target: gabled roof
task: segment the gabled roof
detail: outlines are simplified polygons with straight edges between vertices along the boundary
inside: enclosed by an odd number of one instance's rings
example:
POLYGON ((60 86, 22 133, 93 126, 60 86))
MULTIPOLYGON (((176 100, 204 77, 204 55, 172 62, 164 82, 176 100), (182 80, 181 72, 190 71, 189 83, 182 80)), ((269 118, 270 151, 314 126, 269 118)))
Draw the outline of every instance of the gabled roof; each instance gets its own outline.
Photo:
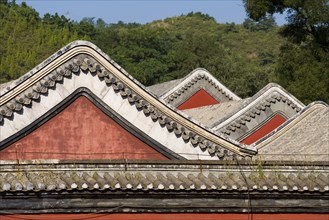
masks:
POLYGON ((314 102, 310 104, 302 111, 283 124, 277 129, 256 143, 255 144, 258 149, 258 158, 265 160, 279 160, 302 161, 300 160, 309 161, 329 161, 329 106, 322 102, 314 102))
POLYGON ((203 89, 219 102, 225 102, 231 100, 240 100, 240 98, 221 83, 213 76, 206 70, 201 68, 197 68, 185 77, 181 79, 174 80, 149 87, 148 88, 160 97, 160 99, 176 107, 180 105, 198 91, 198 90, 203 89))
POLYGON ((151 92, 159 97, 163 96, 163 95, 171 89, 175 87, 182 82, 185 78, 181 78, 179 79, 171 80, 169 81, 157 84, 147 87, 151 92))
POLYGON ((241 109, 242 105, 249 99, 242 99, 240 100, 233 101, 229 101, 222 103, 218 104, 199 107, 190 109, 182 110, 185 114, 202 123, 208 127, 213 128, 216 123, 238 109, 241 109))
POLYGON ((1 96, 3 92, 4 93, 7 89, 8 88, 10 88, 10 85, 15 81, 11 81, 4 83, 0 84, 0 94, 1 96))
POLYGON ((280 86, 271 82, 252 97, 235 101, 230 101, 214 105, 184 110, 184 113, 204 124, 216 133, 219 134, 223 134, 227 137, 239 141, 250 134, 277 115, 281 115, 283 118, 288 119, 292 117, 302 110, 306 106, 286 91, 280 86))
MULTIPOLYGON (((284 106, 291 106, 289 107, 295 111, 291 114, 291 116, 299 112, 302 108, 306 107, 299 100, 289 93, 279 85, 274 83, 270 83, 258 92, 251 98, 244 101, 242 106, 231 113, 226 115, 226 116, 215 123, 213 129, 218 130, 234 121, 234 122, 238 122, 239 118, 243 116, 247 116, 259 115, 259 112, 263 111, 267 108, 274 104, 279 102, 284 104, 284 106)), ((281 109, 276 109, 274 110, 285 111, 284 107, 281 109)), ((288 110, 283 113, 289 114, 288 110)))
POLYGON ((108 108, 129 123, 133 125, 141 132, 148 135, 152 139, 159 143, 169 150, 178 154, 187 159, 200 158, 214 159, 217 155, 220 159, 231 158, 233 154, 244 156, 256 153, 256 149, 252 149, 233 141, 224 139, 197 123, 184 117, 174 109, 159 100, 147 91, 144 86, 134 79, 124 70, 93 44, 83 41, 75 41, 62 49, 31 71, 1 90, 0 105, 0 121, 1 137, 0 148, 4 148, 34 125, 49 116, 49 112, 57 106, 61 105, 62 101, 77 91, 83 89, 97 98, 104 104, 103 108, 108 108))

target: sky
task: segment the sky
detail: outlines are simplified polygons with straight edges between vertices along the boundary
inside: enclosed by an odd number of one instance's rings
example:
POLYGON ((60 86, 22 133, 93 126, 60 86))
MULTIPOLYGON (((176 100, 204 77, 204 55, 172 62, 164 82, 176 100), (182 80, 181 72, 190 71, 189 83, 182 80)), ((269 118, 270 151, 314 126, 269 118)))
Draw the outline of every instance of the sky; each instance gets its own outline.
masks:
MULTIPOLYGON (((192 12, 201 12, 209 15, 215 18, 218 23, 229 23, 233 22, 240 25, 247 17, 242 0, 26 0, 25 2, 30 6, 32 6, 42 16, 46 13, 54 14, 57 13, 73 20, 78 21, 85 17, 90 17, 101 18, 107 23, 117 23, 118 21, 122 21, 126 23, 134 22, 143 24, 151 22, 155 20, 161 20, 170 17, 178 16, 192 12)), ((276 20, 277 24, 281 25, 285 23, 284 15, 276 15, 276 20)), ((17 0, 16 2, 21 4, 22 0, 17 0)))

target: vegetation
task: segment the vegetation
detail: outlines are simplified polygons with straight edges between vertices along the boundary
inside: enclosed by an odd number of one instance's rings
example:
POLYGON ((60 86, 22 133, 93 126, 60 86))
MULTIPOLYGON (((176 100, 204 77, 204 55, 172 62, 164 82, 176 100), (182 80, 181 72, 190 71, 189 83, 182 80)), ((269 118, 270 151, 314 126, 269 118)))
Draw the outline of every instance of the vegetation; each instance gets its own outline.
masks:
POLYGON ((305 70, 315 67, 324 68, 327 51, 321 49, 317 52, 319 60, 314 60, 307 52, 294 45, 286 36, 282 36, 282 27, 277 26, 272 16, 267 13, 256 21, 247 18, 242 25, 231 23, 221 24, 216 22, 211 16, 197 12, 152 22, 144 25, 133 23, 106 24, 102 19, 85 18, 79 22, 74 22, 62 16, 46 14, 43 18, 32 8, 23 3, 19 6, 14 2, 0 1, 0 83, 17 78, 41 62, 57 50, 76 39, 85 39, 93 42, 143 84, 149 85, 183 77, 197 67, 204 67, 234 92, 242 97, 251 96, 268 83, 275 82, 281 84, 303 101, 309 102, 320 99, 329 102, 326 80, 319 82, 317 74, 321 74, 325 78, 329 78, 325 71, 313 75, 308 79, 313 83, 317 83, 317 87, 304 83, 305 70), (281 54, 284 47, 292 53, 297 53, 301 57, 290 57, 289 53, 281 54), (290 79, 299 84, 300 90, 289 87, 290 79), (296 71, 300 74, 300 78, 288 74, 296 71), (318 87, 324 87, 322 93, 314 92, 318 87), (308 86, 312 94, 303 90, 303 86, 308 86), (300 65, 296 66, 298 60, 300 65))
POLYGON ((14 2, 8 3, 1 0, 0 7, 0 78, 0 83, 17 78, 28 71, 64 45, 71 41, 79 38, 75 31, 72 31, 72 26, 64 16, 60 17, 57 14, 52 16, 48 14, 42 20, 36 11, 23 3, 19 6, 14 2))
POLYGON ((274 13, 280 13, 287 12, 287 16, 288 24, 282 27, 278 33, 287 40, 281 45, 279 57, 276 65, 275 72, 278 82, 293 94, 306 103, 316 100, 320 100, 329 101, 329 58, 328 54, 329 50, 329 4, 328 0, 280 0, 276 1, 260 0, 245 0, 245 6, 250 18, 260 21, 265 18, 274 13))

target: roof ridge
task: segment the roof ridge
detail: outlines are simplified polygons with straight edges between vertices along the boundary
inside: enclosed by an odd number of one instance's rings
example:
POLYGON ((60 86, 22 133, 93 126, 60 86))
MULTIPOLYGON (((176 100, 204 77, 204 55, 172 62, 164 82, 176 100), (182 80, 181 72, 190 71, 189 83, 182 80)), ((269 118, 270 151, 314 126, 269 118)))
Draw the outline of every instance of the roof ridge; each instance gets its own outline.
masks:
POLYGON ((226 126, 231 123, 233 123, 236 121, 242 121, 238 119, 245 115, 244 119, 250 117, 245 113, 251 112, 251 114, 258 115, 258 112, 264 110, 273 103, 277 101, 282 101, 298 112, 306 106, 302 103, 292 95, 279 85, 275 83, 269 83, 255 94, 255 95, 248 99, 243 100, 245 101, 243 106, 225 117, 221 120, 216 123, 212 129, 217 130, 226 126))
POLYGON ((297 124, 306 119, 307 116, 314 114, 318 114, 316 110, 325 111, 329 111, 329 105, 321 101, 316 101, 311 103, 307 106, 301 111, 297 114, 289 119, 277 128, 253 144, 252 145, 257 147, 259 149, 261 148, 278 136, 291 129, 297 124))
POLYGON ((167 99, 169 103, 175 99, 187 90, 193 85, 197 82, 201 80, 205 80, 209 82, 211 86, 215 87, 218 91, 219 92, 223 94, 228 98, 234 100, 240 100, 241 98, 239 97, 231 91, 223 84, 210 73, 210 72, 203 68, 196 68, 183 78, 179 84, 172 88, 167 90, 160 98, 163 100, 167 99))
MULTIPOLYGON (((228 150, 243 156, 256 153, 254 149, 234 141, 225 139, 217 135, 197 122, 188 119, 184 117, 172 107, 156 99, 154 95, 148 92, 146 88, 131 76, 98 48, 91 43, 84 41, 75 41, 57 52, 55 56, 41 64, 44 66, 35 68, 35 72, 29 73, 22 77, 22 81, 14 86, 5 94, 0 99, 0 121, 6 118, 14 117, 14 112, 19 112, 35 100, 39 99, 41 95, 47 94, 50 88, 55 88, 56 83, 64 79, 68 79, 74 76, 96 76, 101 81, 103 86, 111 87, 122 99, 126 99, 139 110, 143 112, 146 117, 151 117, 154 122, 158 122, 170 132, 173 131, 176 135, 194 146, 199 146, 201 151, 208 150, 210 155, 216 155, 221 158, 229 156, 228 150)), ((82 82, 88 84, 83 84, 91 87, 92 91, 97 89, 86 82, 82 82)))

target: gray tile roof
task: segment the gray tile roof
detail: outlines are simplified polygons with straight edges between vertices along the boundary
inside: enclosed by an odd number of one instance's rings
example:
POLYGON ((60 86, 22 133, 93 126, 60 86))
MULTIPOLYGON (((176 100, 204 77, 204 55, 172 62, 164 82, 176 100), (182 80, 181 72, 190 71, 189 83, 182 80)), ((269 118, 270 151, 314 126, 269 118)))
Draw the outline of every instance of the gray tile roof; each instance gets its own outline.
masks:
POLYGON ((210 128, 212 128, 219 121, 227 115, 241 108, 246 100, 247 99, 242 99, 244 100, 234 101, 229 101, 214 105, 205 106, 197 108, 190 109, 184 110, 183 111, 185 114, 200 122, 210 128))
POLYGON ((160 97, 168 103, 174 106, 178 106, 184 102, 196 92, 201 89, 205 89, 211 96, 220 102, 225 102, 231 100, 238 100, 242 99, 227 88, 205 69, 201 68, 197 68, 184 77, 179 79, 166 82, 148 87, 152 92, 160 97))
POLYGON ((7 82, 0 84, 0 95, 5 94, 3 93, 7 92, 7 87, 8 87, 15 81, 11 81, 7 82))
POLYGON ((256 145, 258 149, 258 155, 264 160, 298 160, 321 161, 329 161, 329 107, 325 104, 319 103, 321 104, 312 104, 299 115, 282 125, 278 130, 256 145))
POLYGON ((171 150, 177 154, 186 153, 202 154, 207 149, 209 154, 214 160, 216 156, 221 159, 231 158, 234 153, 243 156, 255 154, 255 150, 244 146, 234 141, 225 139, 216 135, 206 128, 183 117, 171 106, 165 106, 163 102, 152 95, 140 84, 98 48, 89 42, 78 41, 70 44, 35 68, 10 85, 8 92, 0 97, 0 132, 6 134, 0 142, 0 148, 6 147, 16 138, 39 122, 49 120, 49 111, 55 114, 57 106, 76 95, 89 95, 106 111, 113 108, 111 114, 118 115, 125 124, 136 125, 136 129, 129 125, 131 129, 135 129, 137 133, 154 142, 156 146, 163 147, 164 151, 171 150), (108 96, 116 96, 120 95, 113 102, 109 101, 108 96), (40 106, 31 105, 33 102, 43 102, 40 106), (180 145, 175 147, 177 138, 181 138, 180 145), (137 108, 131 112, 126 111, 132 106, 137 108), (49 64, 56 59, 57 66, 49 64), (168 132, 164 134, 161 127, 165 127, 168 132), (153 126, 158 122, 160 126, 153 126))
POLYGON ((200 164, 184 164, 176 165, 168 163, 164 164, 143 165, 137 164, 118 164, 114 166, 110 164, 89 164, 81 165, 73 164, 44 166, 46 165, 26 165, 26 167, 21 167, 20 171, 14 171, 8 172, 8 166, 4 168, 0 175, 0 192, 31 191, 59 191, 82 190, 141 190, 146 191, 155 190, 160 191, 175 190, 177 191, 198 190, 234 191, 277 192, 329 192, 329 173, 325 172, 323 168, 310 170, 306 165, 301 173, 294 167, 288 167, 272 169, 263 168, 259 170, 259 165, 248 167, 244 167, 240 170, 235 166, 216 165, 206 164, 200 170, 200 164))
POLYGON ((258 115, 262 111, 266 111, 267 108, 271 108, 271 104, 272 105, 277 102, 283 102, 285 107, 279 109, 287 114, 286 111, 290 108, 294 110, 293 114, 297 113, 306 106, 289 93, 283 88, 279 85, 274 83, 270 83, 256 93, 256 94, 249 98, 244 99, 242 105, 238 108, 234 108, 234 110, 230 112, 223 117, 214 124, 214 128, 217 130, 235 121, 235 123, 242 120, 241 115, 249 117, 250 113, 254 115, 254 114, 258 115), (238 116, 237 118, 234 116, 238 116))
POLYGON ((161 83, 157 84, 147 87, 151 92, 160 97, 164 94, 169 90, 176 86, 186 78, 179 78, 181 79, 177 79, 161 83))

